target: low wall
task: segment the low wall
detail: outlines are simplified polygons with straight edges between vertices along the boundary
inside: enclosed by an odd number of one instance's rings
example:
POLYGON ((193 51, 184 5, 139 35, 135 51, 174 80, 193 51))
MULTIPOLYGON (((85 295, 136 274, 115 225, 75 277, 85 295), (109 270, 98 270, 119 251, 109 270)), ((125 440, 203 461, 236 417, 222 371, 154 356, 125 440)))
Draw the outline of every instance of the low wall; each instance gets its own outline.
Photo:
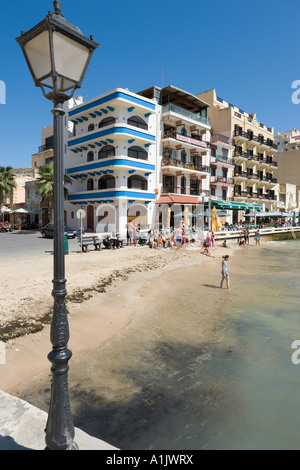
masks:
MULTIPOLYGON (((259 229, 262 240, 268 241, 300 239, 300 227, 281 227, 275 228, 271 227, 273 228, 269 228, 259 229)), ((243 237, 243 231, 235 230, 237 231, 231 231, 225 232, 227 231, 217 232, 215 235, 215 240, 218 241, 226 240, 229 244, 232 240, 232 242, 236 242, 243 237)), ((256 230, 250 230, 250 237, 254 237, 256 230)))

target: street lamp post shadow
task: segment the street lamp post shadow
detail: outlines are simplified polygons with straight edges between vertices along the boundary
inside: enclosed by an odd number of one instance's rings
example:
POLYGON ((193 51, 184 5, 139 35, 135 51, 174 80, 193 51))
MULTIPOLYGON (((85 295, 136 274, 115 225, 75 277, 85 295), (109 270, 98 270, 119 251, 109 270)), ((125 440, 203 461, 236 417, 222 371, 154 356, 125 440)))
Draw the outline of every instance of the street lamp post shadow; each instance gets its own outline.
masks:
POLYGON ((52 364, 51 400, 46 428, 46 448, 50 450, 65 450, 78 448, 74 440, 74 427, 69 400, 68 379, 69 361, 72 355, 68 348, 69 334, 69 328, 65 301, 66 293, 64 235, 64 185, 63 181, 64 173, 64 103, 72 97, 76 89, 80 88, 93 53, 99 44, 85 37, 78 28, 67 21, 61 13, 61 1, 54 1, 54 12, 49 12, 43 21, 16 39, 22 50, 36 86, 40 87, 45 97, 53 102, 54 146, 54 238, 53 287, 52 294, 54 301, 50 338, 52 345, 52 350, 47 357, 52 364))

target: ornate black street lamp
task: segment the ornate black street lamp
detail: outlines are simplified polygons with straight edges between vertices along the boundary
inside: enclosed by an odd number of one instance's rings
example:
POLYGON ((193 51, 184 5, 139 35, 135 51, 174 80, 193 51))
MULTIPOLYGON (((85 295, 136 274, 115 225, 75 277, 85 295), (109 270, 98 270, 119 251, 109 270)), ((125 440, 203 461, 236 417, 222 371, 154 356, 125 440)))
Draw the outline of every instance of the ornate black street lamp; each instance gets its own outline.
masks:
POLYGON ((53 315, 51 326, 51 336, 52 350, 47 357, 52 364, 51 400, 46 430, 46 444, 48 449, 55 450, 65 450, 78 447, 74 442, 74 426, 70 408, 68 388, 68 363, 72 353, 68 350, 69 330, 65 301, 66 290, 64 241, 64 186, 63 182, 64 170, 63 154, 64 150, 63 130, 64 126, 64 102, 72 97, 76 89, 80 88, 93 53, 99 44, 94 42, 92 37, 86 38, 79 29, 68 22, 61 14, 61 1, 54 1, 54 12, 49 12, 45 19, 26 33, 22 32, 20 37, 16 39, 22 50, 36 86, 40 87, 45 97, 53 102, 54 130, 54 274, 52 295, 54 299, 53 315))

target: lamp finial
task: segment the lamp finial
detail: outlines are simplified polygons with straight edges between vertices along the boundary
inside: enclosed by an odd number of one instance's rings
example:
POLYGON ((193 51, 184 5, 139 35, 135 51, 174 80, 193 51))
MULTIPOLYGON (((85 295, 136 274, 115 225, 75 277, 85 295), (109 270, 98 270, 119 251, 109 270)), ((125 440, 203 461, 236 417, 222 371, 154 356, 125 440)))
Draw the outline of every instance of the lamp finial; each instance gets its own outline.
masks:
POLYGON ((61 13, 62 3, 61 1, 56 0, 53 2, 54 6, 54 10, 56 14, 60 14, 61 13))

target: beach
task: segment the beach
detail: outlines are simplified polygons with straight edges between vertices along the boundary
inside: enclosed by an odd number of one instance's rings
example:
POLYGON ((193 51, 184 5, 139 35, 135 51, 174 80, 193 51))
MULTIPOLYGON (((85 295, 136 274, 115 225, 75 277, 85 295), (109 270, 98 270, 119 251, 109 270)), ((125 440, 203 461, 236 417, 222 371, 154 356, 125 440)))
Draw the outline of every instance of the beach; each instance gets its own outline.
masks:
MULTIPOLYGON (((220 281, 221 257, 225 254, 232 254, 237 248, 237 244, 233 244, 227 249, 216 246, 211 249, 212 257, 207 257, 197 248, 183 248, 179 250, 151 249, 144 247, 128 247, 118 250, 91 251, 87 254, 73 253, 66 256, 67 304, 71 332, 69 346, 73 353, 73 360, 78 352, 102 343, 115 336, 128 326, 137 313, 146 309, 154 303, 157 298, 167 298, 164 286, 165 273, 177 272, 177 279, 182 276, 182 283, 186 282, 185 273, 193 266, 199 279, 199 288, 203 290, 208 313, 201 330, 202 340, 209 340, 217 322, 215 304, 215 298, 210 295, 212 289, 205 288, 205 283, 213 282, 217 287, 220 281)), ((47 355, 51 348, 50 339, 50 325, 52 304, 51 287, 53 259, 51 255, 2 262, 0 266, 0 274, 5 281, 3 287, 5 295, 1 297, 1 310, 2 340, 6 341, 6 365, 1 365, 0 389, 12 393, 20 386, 42 371, 49 370, 47 355)))
MULTIPOLYGON (((95 253, 95 257, 116 260, 111 268, 103 268, 108 276, 94 278, 93 287, 68 303, 70 334, 69 347, 74 354, 69 363, 69 391, 74 424, 88 434, 122 449, 298 449, 297 432, 299 421, 296 409, 299 386, 298 369, 291 361, 291 343, 300 337, 300 324, 298 319, 300 242, 290 241, 262 243, 258 248, 254 243, 240 248, 235 242, 226 249, 217 246, 211 249, 212 258, 206 257, 196 248, 176 250, 150 250, 146 248, 127 248, 123 251, 95 253), (230 254, 228 266, 232 289, 220 289, 221 261, 224 254, 230 254)), ((50 347, 48 324, 42 331, 7 341, 7 366, 1 366, 1 389, 30 403, 47 413, 49 408, 51 375, 47 357, 50 347)))

